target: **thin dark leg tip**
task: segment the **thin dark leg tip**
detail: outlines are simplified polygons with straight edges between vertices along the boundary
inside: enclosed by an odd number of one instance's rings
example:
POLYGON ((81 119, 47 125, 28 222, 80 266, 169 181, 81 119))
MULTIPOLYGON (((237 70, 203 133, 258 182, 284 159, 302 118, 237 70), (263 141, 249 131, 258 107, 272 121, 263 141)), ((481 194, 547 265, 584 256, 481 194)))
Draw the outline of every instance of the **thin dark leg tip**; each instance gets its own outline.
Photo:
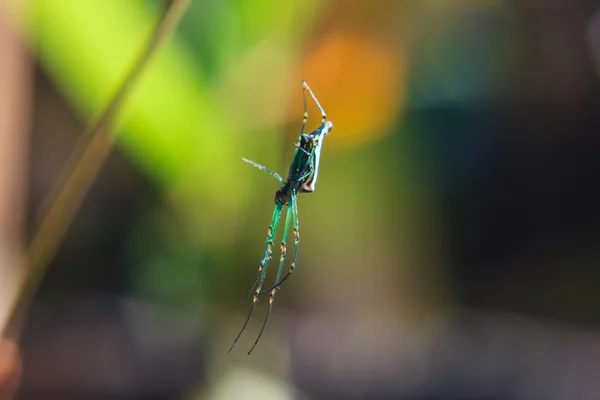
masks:
MULTIPOLYGON (((251 355, 251 354, 256 347, 258 343, 258 341, 254 343, 254 344, 248 352, 247 355, 251 355)), ((260 335, 259 338, 260 340, 260 335)), ((262 333, 261 334, 262 336, 262 333)))

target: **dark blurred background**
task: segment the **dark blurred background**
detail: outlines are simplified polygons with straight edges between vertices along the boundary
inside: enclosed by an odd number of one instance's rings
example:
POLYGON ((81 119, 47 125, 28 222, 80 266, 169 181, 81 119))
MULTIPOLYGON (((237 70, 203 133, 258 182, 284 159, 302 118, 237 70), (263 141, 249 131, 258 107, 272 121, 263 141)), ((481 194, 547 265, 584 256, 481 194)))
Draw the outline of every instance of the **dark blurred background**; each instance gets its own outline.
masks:
MULTIPOLYGON (((600 2, 583 0, 317 1, 193 1, 175 36, 143 74, 130 99, 120 111, 117 146, 90 191, 36 297, 21 342, 25 369, 18 398, 311 399, 504 400, 521 399, 600 399, 600 193, 596 178, 600 173, 600 2), (300 247, 296 273, 281 286, 268 328, 252 356, 245 355, 259 331, 266 309, 264 300, 232 355, 226 354, 249 309, 238 304, 252 282, 262 252, 277 182, 240 161, 243 156, 285 174, 302 119, 301 79, 307 80, 335 125, 324 144, 317 191, 299 200, 300 247)), ((14 261, 34 235, 39 220, 36 215, 86 124, 106 102, 144 44, 159 11, 159 1, 88 0, 3 0, 0 6, 0 250, 0 313, 17 274, 14 261)), ((310 104, 309 129, 318 126, 319 112, 310 104)))

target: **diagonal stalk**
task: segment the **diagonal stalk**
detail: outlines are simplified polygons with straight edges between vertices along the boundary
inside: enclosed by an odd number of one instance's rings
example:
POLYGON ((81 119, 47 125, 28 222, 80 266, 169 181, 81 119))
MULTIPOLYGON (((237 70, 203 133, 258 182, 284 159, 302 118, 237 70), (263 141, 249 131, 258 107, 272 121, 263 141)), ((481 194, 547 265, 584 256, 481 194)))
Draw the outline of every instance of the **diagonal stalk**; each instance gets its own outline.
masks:
POLYGON ((0 323, 1 334, 17 338, 19 334, 19 320, 25 313, 46 271, 47 267, 60 245, 65 234, 88 191, 114 146, 115 138, 110 129, 110 124, 137 80, 161 45, 173 33, 191 0, 166 0, 160 17, 146 45, 110 101, 83 133, 73 151, 57 183, 44 203, 40 225, 23 258, 20 267, 25 269, 9 306, 8 318, 0 323))

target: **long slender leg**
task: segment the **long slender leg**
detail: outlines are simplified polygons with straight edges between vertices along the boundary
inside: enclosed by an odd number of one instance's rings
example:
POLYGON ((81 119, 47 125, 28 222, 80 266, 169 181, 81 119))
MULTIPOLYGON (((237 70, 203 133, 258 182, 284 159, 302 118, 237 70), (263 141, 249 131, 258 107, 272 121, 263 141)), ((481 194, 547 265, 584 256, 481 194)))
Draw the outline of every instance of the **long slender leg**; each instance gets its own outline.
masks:
POLYGON ((284 184, 286 183, 277 172, 274 171, 263 166, 248 159, 244 158, 242 158, 243 161, 271 175, 277 179, 280 183, 284 184))
POLYGON ((305 133, 304 132, 308 119, 308 113, 307 108, 305 91, 304 89, 305 81, 303 81, 303 105, 304 109, 303 120, 300 135, 300 136, 305 133))
POLYGON ((276 231, 277 226, 279 221, 279 217, 281 210, 281 205, 276 203, 273 216, 267 232, 267 237, 263 254, 263 258, 259 264, 256 276, 252 286, 245 295, 240 304, 244 304, 256 286, 261 276, 263 271, 268 263, 272 258, 272 253, 276 231), (277 211, 279 214, 277 217, 277 221, 274 221, 277 211))
MULTIPOLYGON (((230 353, 241 336, 247 325, 258 303, 258 296, 266 275, 268 264, 272 257, 272 253, 274 245, 273 241, 276 236, 277 229, 281 214, 283 204, 276 202, 271 222, 269 226, 263 257, 258 267, 259 279, 258 287, 253 298, 253 304, 246 320, 241 330, 234 341, 234 342, 229 350, 230 353)), ((256 279, 250 291, 251 292, 257 284, 256 279)))
POLYGON ((279 281, 279 275, 278 273, 276 284, 261 293, 264 293, 274 289, 278 289, 279 285, 280 285, 294 272, 297 259, 299 240, 300 240, 299 231, 298 215, 297 206, 297 201, 296 192, 292 190, 291 194, 291 198, 290 202, 293 216, 294 229, 294 254, 292 263, 290 269, 286 275, 279 281))
MULTIPOLYGON (((292 214, 293 214, 292 207, 288 204, 287 210, 284 229, 281 245, 281 254, 278 269, 276 276, 275 283, 280 279, 282 272, 284 263, 286 258, 287 250, 286 246, 288 237, 289 230, 292 214)), ((258 336, 254 344, 247 354, 250 355, 259 341, 268 322, 271 313, 272 307, 278 287, 274 287, 271 291, 269 298, 269 305, 266 317, 263 324, 258 336)))
POLYGON ((306 155, 311 156, 311 153, 310 153, 303 148, 297 143, 294 142, 293 145, 299 150, 305 153, 306 155))
POLYGON ((323 125, 326 121, 326 114, 323 108, 312 91, 308 85, 304 80, 303 83, 303 88, 307 91, 308 91, 310 95, 313 99, 320 111, 322 115, 322 119, 321 124, 323 125))

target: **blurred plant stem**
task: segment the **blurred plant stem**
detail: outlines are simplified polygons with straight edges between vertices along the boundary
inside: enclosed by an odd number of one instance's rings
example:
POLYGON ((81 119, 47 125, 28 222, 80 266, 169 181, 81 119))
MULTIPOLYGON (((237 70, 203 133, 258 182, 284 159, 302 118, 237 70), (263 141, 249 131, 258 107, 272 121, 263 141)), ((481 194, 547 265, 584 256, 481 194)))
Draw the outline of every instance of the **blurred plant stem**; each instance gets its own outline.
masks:
POLYGON ((18 289, 9 306, 9 313, 6 320, 1 321, 2 332, 7 336, 18 337, 21 319, 28 307, 44 275, 48 264, 56 252, 69 226, 114 144, 116 138, 111 133, 110 125, 136 81, 160 46, 171 34, 179 23, 191 0, 170 0, 164 2, 164 8, 146 46, 112 98, 96 119, 89 126, 82 135, 63 171, 62 175, 42 207, 41 222, 37 231, 22 260, 22 267, 26 271, 18 285, 18 289))
MULTIPOLYGON (((25 217, 26 213, 29 156, 30 124, 32 105, 32 89, 34 78, 32 61, 13 21, 0 10, 0 52, 2 59, 0 66, 0 128, 0 222, 0 296, 0 319, 6 317, 9 311, 5 306, 15 291, 14 285, 23 275, 23 271, 15 261, 23 257, 25 217)), ((0 399, 13 398, 20 375, 20 358, 17 346, 13 343, 0 338, 0 399)), ((23 6, 24 0, 6 0, 3 5, 23 6)))

